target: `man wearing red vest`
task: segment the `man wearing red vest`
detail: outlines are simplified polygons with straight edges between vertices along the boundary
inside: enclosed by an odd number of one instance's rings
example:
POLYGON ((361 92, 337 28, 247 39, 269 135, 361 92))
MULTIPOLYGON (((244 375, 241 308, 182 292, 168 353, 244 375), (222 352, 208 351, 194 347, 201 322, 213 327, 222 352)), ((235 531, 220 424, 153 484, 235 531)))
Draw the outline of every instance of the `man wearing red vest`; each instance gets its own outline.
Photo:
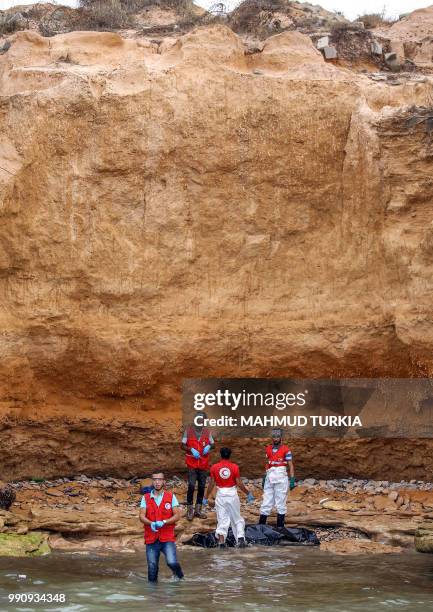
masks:
POLYGON ((277 510, 277 527, 284 527, 284 523, 286 510, 286 502, 289 486, 291 491, 295 486, 294 469, 291 450, 282 442, 282 429, 274 429, 272 432, 272 443, 266 447, 266 474, 263 491, 263 499, 260 512, 259 524, 266 524, 267 518, 270 514, 274 505, 277 510), (290 479, 290 486, 286 468, 289 467, 290 479))
POLYGON ((144 525, 144 536, 148 568, 148 582, 157 582, 158 576, 160 552, 164 554, 168 566, 172 571, 175 578, 180 579, 184 576, 180 565, 177 559, 174 528, 176 522, 180 517, 179 503, 173 493, 165 490, 165 481, 164 474, 159 472, 152 475, 153 489, 150 493, 145 493, 141 501, 139 518, 144 525))
MULTIPOLYGON (((199 427, 195 425, 190 425, 185 431, 182 439, 181 448, 186 451, 185 460, 188 470, 187 511, 187 519, 191 521, 196 516, 200 518, 205 518, 206 516, 201 510, 209 468, 209 453, 215 446, 212 434, 204 427, 199 427), (193 502, 196 483, 198 483, 196 505, 194 510, 193 502)), ((206 418, 205 414, 200 412, 195 416, 206 418)))
MULTIPOLYGON (((221 461, 212 466, 210 472, 210 480, 207 491, 206 498, 210 496, 216 484, 217 492, 215 499, 215 507, 217 515, 217 522, 216 535, 218 538, 220 548, 224 548, 229 527, 231 526, 236 542, 240 548, 246 547, 245 536, 245 521, 240 513, 240 503, 237 491, 238 486, 247 496, 247 502, 250 503, 254 500, 254 496, 247 489, 241 479, 238 465, 230 461, 231 452, 230 448, 225 447, 220 449, 221 461)), ((203 499, 204 504, 207 504, 207 499, 203 499)))

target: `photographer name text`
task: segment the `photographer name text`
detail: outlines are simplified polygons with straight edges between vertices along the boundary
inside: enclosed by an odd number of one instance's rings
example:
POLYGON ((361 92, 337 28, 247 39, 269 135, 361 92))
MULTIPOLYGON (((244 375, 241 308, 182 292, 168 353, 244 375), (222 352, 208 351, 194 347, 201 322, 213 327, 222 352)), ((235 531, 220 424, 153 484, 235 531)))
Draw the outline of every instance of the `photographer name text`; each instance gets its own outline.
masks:
POLYGON ((313 415, 295 415, 277 416, 275 415, 263 416, 252 415, 236 417, 224 415, 217 418, 206 418, 200 414, 194 417, 194 425, 198 427, 284 427, 304 427, 308 426, 319 427, 362 427, 362 423, 359 416, 313 415))

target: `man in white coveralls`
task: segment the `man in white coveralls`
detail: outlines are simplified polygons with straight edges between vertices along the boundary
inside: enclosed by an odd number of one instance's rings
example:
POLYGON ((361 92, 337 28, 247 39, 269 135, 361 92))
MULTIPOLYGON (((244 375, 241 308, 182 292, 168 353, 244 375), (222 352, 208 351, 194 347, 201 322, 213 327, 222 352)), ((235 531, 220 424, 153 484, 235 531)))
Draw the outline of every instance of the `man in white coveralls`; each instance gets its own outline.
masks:
POLYGON ((284 527, 284 523, 286 511, 286 503, 289 486, 291 491, 295 486, 294 469, 291 450, 282 441, 282 429, 273 429, 271 434, 272 438, 272 443, 266 447, 266 474, 264 482, 263 500, 260 510, 259 524, 266 524, 267 518, 271 513, 274 506, 277 510, 277 527, 284 527), (290 479, 290 483, 287 472, 287 467, 289 467, 290 479))
POLYGON ((250 503, 254 500, 252 493, 248 491, 241 479, 238 465, 230 461, 231 449, 225 447, 220 449, 221 461, 212 466, 210 472, 210 481, 207 489, 206 498, 202 501, 205 506, 216 484, 217 492, 215 499, 215 507, 217 515, 217 524, 216 535, 218 538, 220 548, 224 548, 229 526, 231 527, 238 546, 242 548, 246 546, 245 539, 245 522, 240 513, 240 503, 237 491, 238 486, 247 496, 247 502, 250 503))

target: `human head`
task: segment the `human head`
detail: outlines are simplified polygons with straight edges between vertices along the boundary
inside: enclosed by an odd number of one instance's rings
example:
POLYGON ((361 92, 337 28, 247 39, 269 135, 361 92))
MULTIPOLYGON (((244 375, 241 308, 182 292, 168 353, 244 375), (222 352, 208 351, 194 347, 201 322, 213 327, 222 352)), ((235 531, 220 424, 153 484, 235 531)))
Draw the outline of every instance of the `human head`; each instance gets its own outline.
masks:
POLYGON ((163 472, 154 472, 152 475, 152 483, 155 490, 158 491, 162 490, 165 486, 165 476, 163 472))
POLYGON ((231 449, 227 447, 224 447, 220 449, 220 454, 222 459, 228 460, 230 458, 231 454, 231 449))
POLYGON ((204 425, 203 421, 208 418, 207 417, 206 413, 203 411, 197 411, 195 415, 194 416, 194 425, 195 429, 200 430, 203 428, 204 425), (198 425, 195 424, 195 419, 198 417, 200 417, 200 424, 198 425))
POLYGON ((274 429, 271 431, 271 435, 273 443, 276 445, 280 444, 282 440, 282 435, 283 433, 281 429, 274 429))

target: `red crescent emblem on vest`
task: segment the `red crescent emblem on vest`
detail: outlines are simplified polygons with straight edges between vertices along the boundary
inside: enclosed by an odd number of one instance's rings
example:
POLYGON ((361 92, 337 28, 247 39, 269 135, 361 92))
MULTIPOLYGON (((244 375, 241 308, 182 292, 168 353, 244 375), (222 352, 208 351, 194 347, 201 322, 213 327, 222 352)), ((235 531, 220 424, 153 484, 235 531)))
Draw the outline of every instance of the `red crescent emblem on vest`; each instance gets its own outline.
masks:
POLYGON ((171 504, 168 502, 166 502, 165 505, 165 509, 169 510, 171 508, 171 504))

